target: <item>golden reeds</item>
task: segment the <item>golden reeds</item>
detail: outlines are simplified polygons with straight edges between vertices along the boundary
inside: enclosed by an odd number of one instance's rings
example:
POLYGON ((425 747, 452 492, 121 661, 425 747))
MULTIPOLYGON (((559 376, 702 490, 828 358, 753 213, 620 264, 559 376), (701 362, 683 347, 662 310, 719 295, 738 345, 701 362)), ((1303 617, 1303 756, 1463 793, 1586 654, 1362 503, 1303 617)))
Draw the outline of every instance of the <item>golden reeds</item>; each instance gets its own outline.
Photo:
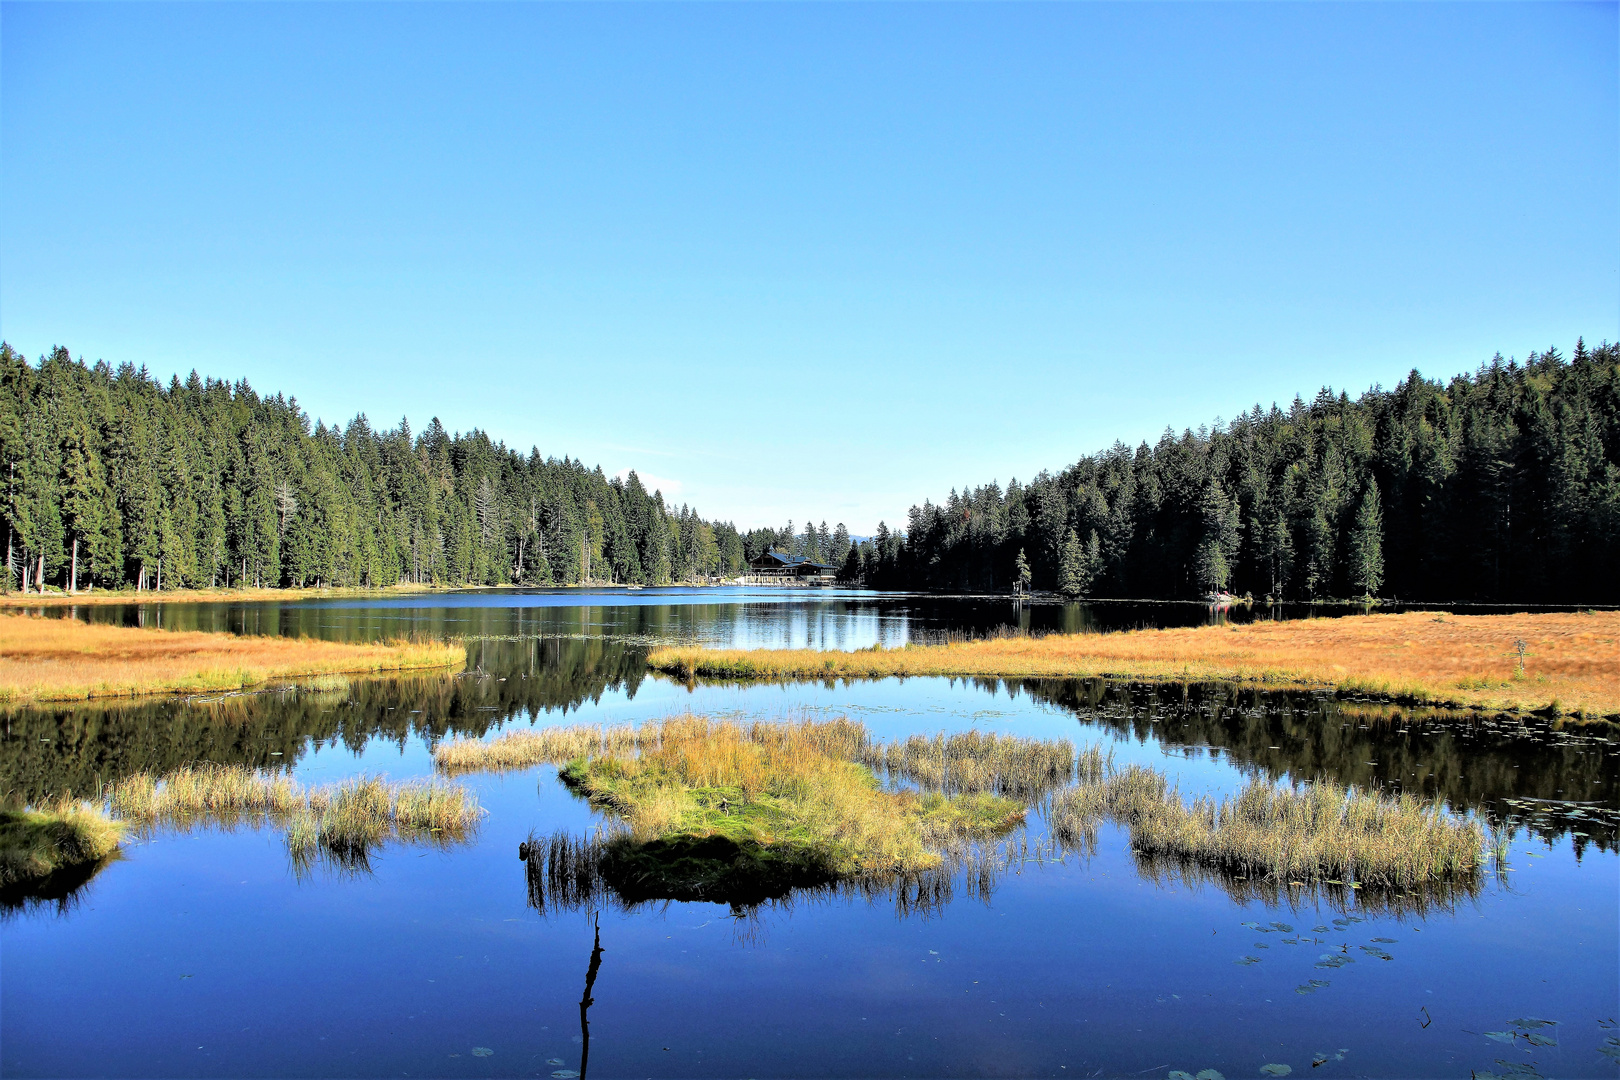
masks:
POLYGON ((0 810, 0 891, 11 891, 42 882, 60 871, 105 860, 117 849, 124 830, 122 823, 111 820, 99 807, 87 803, 64 800, 45 807, 17 810, 0 810))
POLYGON ((149 694, 233 690, 275 679, 326 676, 320 688, 337 688, 333 675, 427 668, 457 668, 466 662, 464 646, 433 642, 347 643, 268 636, 239 636, 221 633, 175 632, 84 623, 72 619, 0 615, 0 701, 52 701, 149 694))
POLYGON ((1068 843, 1085 842, 1099 819, 1108 818, 1128 827, 1134 851, 1151 858, 1180 860, 1245 878, 1269 878, 1284 882, 1401 888, 1474 879, 1482 868, 1484 833, 1478 824, 1449 813, 1441 805, 1406 796, 1391 797, 1321 781, 1286 790, 1258 781, 1219 801, 1203 796, 1187 804, 1162 773, 1138 765, 1060 793, 1052 802, 1053 833, 1068 843))
POLYGON ((1410 612, 1112 633, 1012 637, 850 652, 811 650, 727 650, 685 646, 654 649, 649 665, 682 678, 701 676, 732 679, 870 677, 921 675, 1096 677, 1145 680, 1236 681, 1277 687, 1332 686, 1344 693, 1394 700, 1495 709, 1550 710, 1620 718, 1620 611, 1463 616, 1410 612), (1524 670, 1520 673, 1514 642, 1528 641, 1524 670))
POLYGON ((114 815, 137 823, 187 826, 203 822, 227 825, 261 822, 284 826, 290 851, 301 858, 322 850, 340 858, 359 858, 372 846, 389 839, 463 840, 476 826, 483 813, 473 792, 460 786, 434 781, 390 782, 380 777, 362 776, 336 785, 305 787, 283 774, 263 772, 240 766, 204 764, 175 771, 160 778, 140 773, 113 785, 107 798, 114 815))

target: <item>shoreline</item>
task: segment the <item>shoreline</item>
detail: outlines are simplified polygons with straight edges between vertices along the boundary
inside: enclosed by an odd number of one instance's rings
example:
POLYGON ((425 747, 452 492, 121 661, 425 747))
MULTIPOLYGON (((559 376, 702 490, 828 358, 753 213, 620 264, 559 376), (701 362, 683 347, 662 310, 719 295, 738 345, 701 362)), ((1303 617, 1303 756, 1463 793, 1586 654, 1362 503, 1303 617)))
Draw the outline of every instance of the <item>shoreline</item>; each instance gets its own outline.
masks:
POLYGON ((848 652, 809 650, 732 650, 679 647, 656 648, 648 657, 648 667, 676 677, 751 680, 911 676, 1096 678, 1160 682, 1230 682, 1272 689, 1332 689, 1340 694, 1413 705, 1620 719, 1620 611, 1580 613, 1532 613, 1509 615, 1453 615, 1418 612, 1259 622, 1240 625, 999 638, 848 652), (1519 672, 1515 641, 1527 640, 1523 672, 1519 672))
POLYGON ((329 676, 367 676, 395 672, 438 669, 451 672, 465 666, 465 647, 454 643, 397 641, 383 644, 351 644, 308 639, 113 626, 18 614, 0 614, 0 705, 6 706, 241 690, 274 680, 329 676))

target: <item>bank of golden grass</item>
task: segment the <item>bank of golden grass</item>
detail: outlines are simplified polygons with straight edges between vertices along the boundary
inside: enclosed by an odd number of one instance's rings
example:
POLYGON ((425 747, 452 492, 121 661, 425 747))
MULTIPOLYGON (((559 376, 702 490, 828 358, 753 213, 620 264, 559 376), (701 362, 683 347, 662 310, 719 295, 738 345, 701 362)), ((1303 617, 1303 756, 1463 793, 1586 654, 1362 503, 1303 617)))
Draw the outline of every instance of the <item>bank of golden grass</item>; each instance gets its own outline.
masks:
POLYGON ((380 777, 364 776, 333 785, 304 787, 286 775, 237 766, 208 764, 184 768, 160 777, 142 772, 116 783, 108 792, 108 804, 117 817, 144 825, 238 824, 264 822, 284 827, 291 852, 301 858, 323 850, 341 858, 360 858, 372 846, 390 839, 448 841, 463 840, 475 829, 483 813, 473 792, 461 786, 434 781, 391 782, 380 777))
MULTIPOLYGON (((732 724, 725 729, 748 741, 771 745, 787 738, 818 753, 863 765, 931 792, 947 794, 995 794, 1030 801, 1070 781, 1077 773, 1091 776, 1106 765, 1106 758, 1095 748, 1078 755, 1070 740, 1038 740, 978 730, 950 734, 916 735, 892 743, 873 741, 862 724, 842 718, 793 724, 763 721, 732 724)), ((661 748, 669 732, 686 732, 709 721, 689 715, 639 727, 583 725, 516 730, 489 741, 454 739, 439 743, 434 752, 436 767, 446 774, 507 771, 600 756, 623 757, 661 748)))
POLYGON ((651 726, 657 738, 644 738, 638 752, 572 759, 562 772, 566 782, 621 819, 639 841, 719 837, 747 849, 785 860, 813 863, 838 876, 927 868, 939 863, 941 846, 996 834, 1021 822, 1024 808, 1020 803, 988 793, 955 795, 884 791, 870 769, 848 758, 852 740, 864 737, 864 729, 853 723, 745 724, 681 716, 651 726))
POLYGON ((87 803, 64 800, 45 807, 0 811, 0 892, 14 892, 48 881, 53 875, 107 859, 117 848, 124 831, 122 824, 109 818, 99 807, 87 803))
POLYGON ((1478 824, 1447 812, 1441 804, 1403 796, 1395 797, 1319 782, 1284 790, 1256 780, 1234 795, 1217 800, 1205 796, 1186 803, 1161 772, 1136 765, 1059 793, 1050 810, 1055 835, 1081 847, 1098 820, 1113 820, 1128 827, 1133 849, 1151 860, 1181 861, 1243 878, 1408 889, 1439 883, 1470 881, 1481 872, 1485 834, 1478 824))
POLYGON ((0 702, 57 701, 167 693, 187 693, 235 690, 278 679, 430 668, 458 669, 466 660, 463 646, 435 642, 343 643, 269 636, 240 636, 222 633, 180 632, 82 623, 71 619, 0 615, 0 702))
POLYGON ((1341 693, 1428 704, 1620 717, 1620 611, 1475 616, 1414 612, 1110 633, 996 638, 978 641, 847 652, 808 650, 725 650, 672 646, 653 650, 648 663, 672 675, 737 679, 919 676, 1096 677, 1137 680, 1233 681, 1275 687, 1334 687, 1341 693), (1527 642, 1523 675, 1519 674, 1516 639, 1527 642))

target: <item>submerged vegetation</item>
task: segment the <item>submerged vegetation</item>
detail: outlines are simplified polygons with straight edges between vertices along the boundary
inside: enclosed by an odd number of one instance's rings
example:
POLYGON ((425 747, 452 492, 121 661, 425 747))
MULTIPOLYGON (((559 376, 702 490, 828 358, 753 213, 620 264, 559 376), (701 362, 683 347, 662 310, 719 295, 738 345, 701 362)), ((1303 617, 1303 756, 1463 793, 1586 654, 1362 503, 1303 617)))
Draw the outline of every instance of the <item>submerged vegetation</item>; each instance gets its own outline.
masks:
POLYGON ((271 636, 169 631, 87 623, 71 619, 0 615, 0 701, 56 701, 151 694, 236 690, 274 679, 434 668, 459 668, 465 661, 465 648, 455 643, 397 641, 384 644, 360 644, 271 636))
POLYGON ((0 904, 8 907, 38 899, 65 896, 88 879, 116 852, 125 826, 109 818, 99 807, 70 800, 64 800, 42 808, 0 809, 0 904))
POLYGON ((336 785, 305 787, 286 775, 236 766, 203 765, 179 769, 160 778, 140 773, 117 783, 110 791, 108 803, 116 816, 145 825, 167 824, 184 827, 205 822, 227 825, 264 822, 284 827, 290 852, 302 862, 316 855, 328 855, 344 865, 362 864, 372 847, 390 839, 445 843, 467 839, 483 815, 474 793, 460 786, 438 782, 393 783, 379 777, 361 776, 336 785))
POLYGON ((648 659, 652 667, 685 678, 814 678, 922 675, 1045 676, 1255 683, 1276 687, 1331 686, 1343 693, 1407 701, 1504 710, 1546 711, 1620 717, 1620 611, 1463 616, 1416 612, 1095 634, 996 637, 983 640, 855 651, 710 649, 680 646, 655 649, 648 659), (1522 665, 1516 642, 1525 643, 1522 665))

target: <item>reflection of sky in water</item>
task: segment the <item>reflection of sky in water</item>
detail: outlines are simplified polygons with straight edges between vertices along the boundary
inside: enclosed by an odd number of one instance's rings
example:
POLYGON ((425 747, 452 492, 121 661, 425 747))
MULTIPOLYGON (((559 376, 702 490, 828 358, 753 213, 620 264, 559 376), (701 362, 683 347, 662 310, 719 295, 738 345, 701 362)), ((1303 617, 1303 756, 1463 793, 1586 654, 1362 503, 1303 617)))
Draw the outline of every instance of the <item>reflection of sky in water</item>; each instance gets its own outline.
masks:
MULTIPOLYGON (((1620 859, 1591 847, 1578 863, 1569 840, 1513 844, 1508 879, 1451 911, 1333 926, 1343 913, 1323 903, 1239 903, 1219 888, 1143 877, 1119 828, 1104 825, 1094 857, 1031 863, 1002 877, 986 903, 959 893, 933 917, 898 918, 888 901, 808 900, 737 924, 720 905, 681 904, 602 914, 603 962, 590 1015, 592 1076, 1165 1076, 1172 1069, 1252 1076, 1274 1061, 1300 1076, 1464 1076, 1507 1059, 1553 1077, 1614 1075, 1596 1049, 1620 998, 1620 859), (1556 1047, 1510 1047, 1483 1037, 1524 1016, 1559 1020, 1556 1047), (1295 933, 1254 934, 1242 922, 1290 924, 1295 933), (1283 943, 1319 924, 1331 928, 1308 945, 1283 943), (1325 952, 1356 961, 1333 970, 1316 967, 1325 952)), ((594 815, 544 768, 464 778, 490 812, 474 842, 446 850, 398 844, 376 854, 370 875, 296 877, 275 830, 164 832, 132 847, 65 917, 34 911, 0 925, 6 969, 0 1014, 0 1069, 7 1075, 235 1076, 304 1075, 543 1076, 578 1065, 579 1001, 592 940, 580 913, 542 917, 527 905, 517 846, 532 831, 587 831, 594 815)), ((564 711, 523 714, 504 724, 636 723, 682 711, 767 718, 848 714, 881 738, 973 728, 1112 746, 1118 763, 1148 763, 1169 771, 1187 794, 1230 791, 1247 778, 1242 761, 1087 721, 1024 692, 931 678, 858 683, 696 687, 648 677, 634 693, 609 686, 564 711)), ((651 589, 599 610, 537 603, 514 612, 509 598, 476 593, 419 613, 416 599, 278 609, 271 628, 284 633, 313 617, 330 637, 387 635, 407 624, 476 627, 479 634, 706 635, 744 643, 854 647, 940 619, 897 603, 840 610, 822 598, 744 608, 662 604, 651 589)), ((292 754, 300 778, 324 783, 369 770, 399 778, 432 774, 427 742, 414 733, 399 744, 379 738, 292 754)), ((530 661, 528 646, 486 656, 530 661)))

